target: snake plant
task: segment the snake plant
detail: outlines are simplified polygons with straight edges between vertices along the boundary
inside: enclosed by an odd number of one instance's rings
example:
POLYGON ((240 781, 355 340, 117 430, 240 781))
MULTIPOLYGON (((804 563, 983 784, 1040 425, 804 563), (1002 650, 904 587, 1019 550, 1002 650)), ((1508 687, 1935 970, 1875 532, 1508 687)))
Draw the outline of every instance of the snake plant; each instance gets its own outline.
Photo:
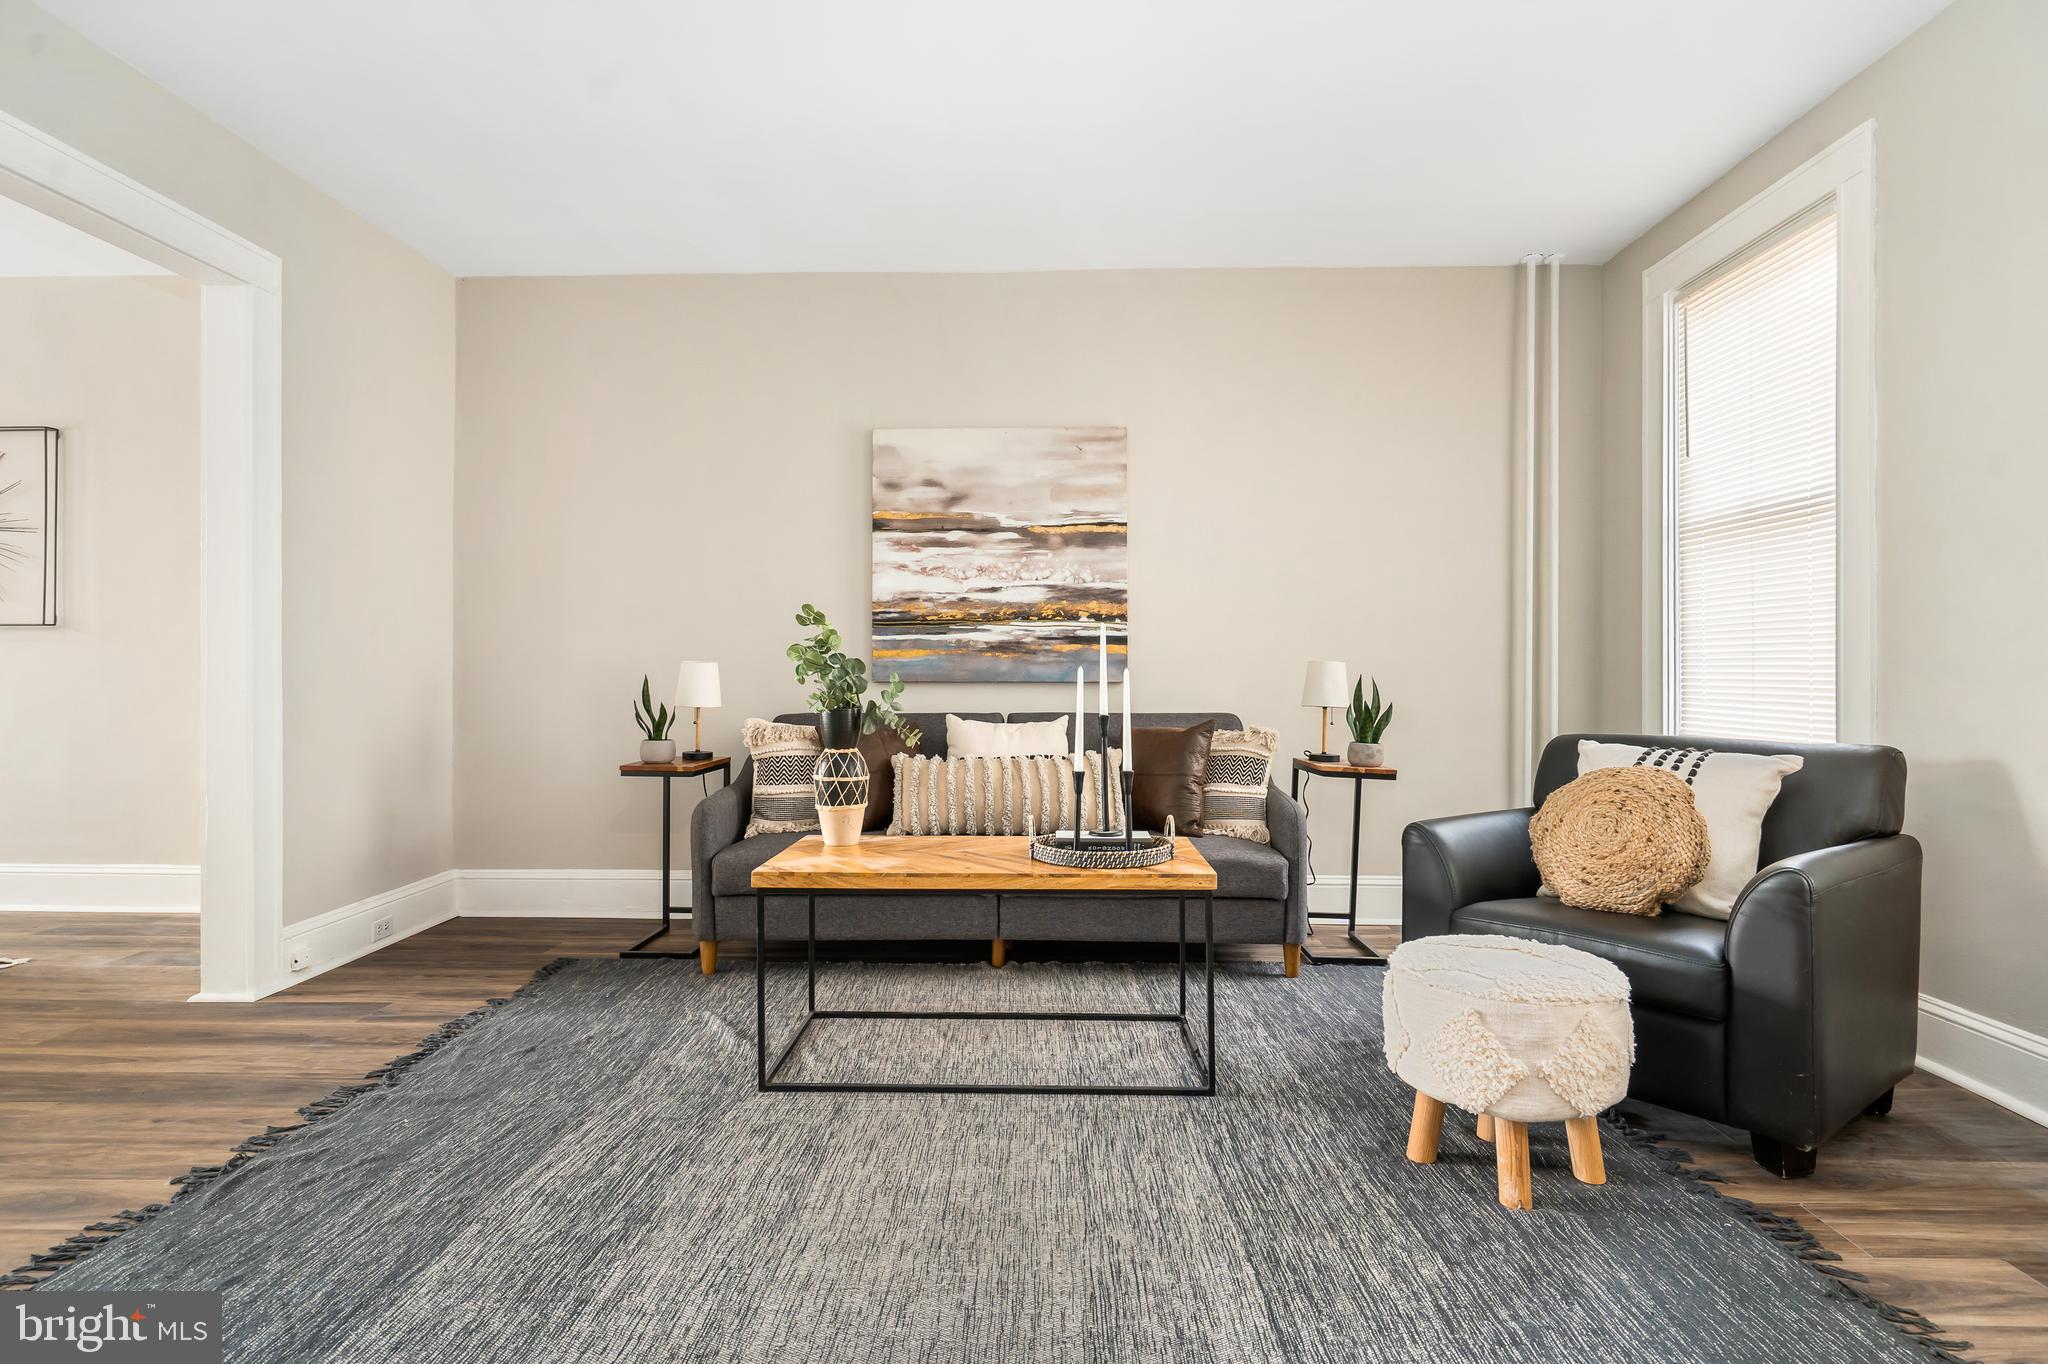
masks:
POLYGON ((1360 678, 1355 683, 1353 696, 1346 712, 1346 720, 1354 741, 1359 743, 1379 744, 1389 724, 1394 710, 1390 703, 1383 707, 1377 681, 1373 679, 1371 702, 1367 703, 1364 692, 1365 678, 1360 678))
POLYGON ((646 738, 652 742, 667 739, 675 717, 664 704, 657 706, 652 699, 649 679, 643 674, 643 689, 634 709, 634 718, 646 738))

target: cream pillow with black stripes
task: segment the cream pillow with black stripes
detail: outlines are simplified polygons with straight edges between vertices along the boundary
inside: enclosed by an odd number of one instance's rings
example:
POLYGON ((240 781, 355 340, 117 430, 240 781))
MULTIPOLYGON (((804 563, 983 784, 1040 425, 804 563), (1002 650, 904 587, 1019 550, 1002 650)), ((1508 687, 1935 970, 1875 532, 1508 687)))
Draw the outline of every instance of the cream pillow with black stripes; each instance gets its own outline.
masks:
MULTIPOLYGON (((1672 772, 1691 786, 1696 806, 1706 823, 1711 847, 1707 870, 1702 879, 1668 906, 1675 910, 1725 920, 1730 917, 1735 901, 1758 870, 1762 821, 1779 793, 1784 778, 1802 769, 1802 757, 1732 753, 1700 748, 1651 748, 1583 740, 1579 742, 1578 775, 1605 768, 1641 765, 1672 772)), ((1546 885, 1540 893, 1555 896, 1546 885)))
POLYGON ((749 823, 743 836, 749 838, 768 833, 817 832, 820 828, 812 776, 823 746, 816 727, 749 718, 742 727, 742 739, 752 761, 749 823))
POLYGON ((1266 820, 1266 804, 1278 739, 1276 731, 1255 726, 1242 730, 1216 730, 1212 736, 1204 779, 1204 800, 1200 834, 1236 837, 1259 843, 1270 843, 1270 832, 1266 820))

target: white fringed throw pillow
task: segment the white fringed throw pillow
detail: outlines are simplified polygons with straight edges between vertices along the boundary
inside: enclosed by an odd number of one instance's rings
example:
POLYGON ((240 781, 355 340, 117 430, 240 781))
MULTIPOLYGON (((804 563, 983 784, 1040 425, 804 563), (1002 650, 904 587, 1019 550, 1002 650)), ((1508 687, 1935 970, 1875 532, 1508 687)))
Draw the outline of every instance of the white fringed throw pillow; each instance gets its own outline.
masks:
MULTIPOLYGON (((1073 764, 1069 755, 938 757, 903 753, 894 758, 894 815, 886 832, 890 835, 1034 835, 1072 826, 1074 815, 1073 764)), ((1083 800, 1086 828, 1100 829, 1098 785, 1100 754, 1086 754, 1083 800)), ((1124 826, 1118 788, 1112 785, 1110 828, 1119 830, 1124 826)), ((1112 749, 1112 764, 1119 760, 1119 751, 1112 749)))

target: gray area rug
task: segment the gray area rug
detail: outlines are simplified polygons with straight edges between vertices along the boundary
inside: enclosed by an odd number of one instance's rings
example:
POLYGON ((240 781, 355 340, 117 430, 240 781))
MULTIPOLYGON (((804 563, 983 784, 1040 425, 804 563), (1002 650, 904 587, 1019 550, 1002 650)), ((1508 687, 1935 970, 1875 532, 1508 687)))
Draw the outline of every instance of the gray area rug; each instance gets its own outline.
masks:
MULTIPOLYGON (((1380 969, 1311 967, 1296 981, 1250 966, 1219 975, 1221 1094, 1211 1099, 1024 1096, 760 1095, 753 1090, 753 975, 745 969, 703 978, 693 962, 588 960, 559 963, 506 1004, 459 1020, 367 1084, 310 1107, 308 1126, 258 1138, 222 1171, 198 1171, 178 1199, 101 1224, 28 1277, 62 1288, 223 1289, 231 1358, 243 1361, 720 1361, 738 1364, 1043 1361, 1755 1361, 1856 1364, 1926 1358, 1932 1343, 1899 1333, 1882 1310, 1796 1254, 1822 1255, 1797 1233, 1680 1176, 1670 1155, 1610 1127, 1604 1188, 1571 1180, 1561 1128, 1533 1130, 1536 1211, 1516 1215, 1496 1205, 1492 1151, 1453 1115, 1437 1165, 1413 1166, 1402 1156, 1411 1100, 1380 1056, 1380 969)), ((1173 1029, 1156 1025, 822 1022, 793 1062, 803 1077, 1185 1078, 1192 1070, 1173 1029)), ((826 966, 820 1004, 913 1007, 1138 1007, 1172 1000, 1171 971, 1148 965, 920 965, 826 966)), ((773 967, 771 1018, 792 1029, 803 970, 773 967)))

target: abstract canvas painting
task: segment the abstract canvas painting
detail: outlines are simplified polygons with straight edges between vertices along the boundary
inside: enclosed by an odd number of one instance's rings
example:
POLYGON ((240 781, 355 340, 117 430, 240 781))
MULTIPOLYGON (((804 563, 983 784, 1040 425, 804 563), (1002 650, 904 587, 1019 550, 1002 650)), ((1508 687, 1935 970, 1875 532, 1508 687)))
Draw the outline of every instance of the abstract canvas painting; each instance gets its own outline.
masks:
POLYGON ((1128 632, 1127 432, 1118 426, 1056 428, 875 430, 873 437, 873 652, 876 675, 898 674, 908 681, 1058 681, 1071 679, 1077 664, 1086 664, 1093 684, 1098 628, 1108 629, 1112 676, 1121 674, 1128 632))
POLYGON ((0 427, 0 625, 54 626, 57 622, 56 541, 58 482, 58 431, 45 427, 0 427))

